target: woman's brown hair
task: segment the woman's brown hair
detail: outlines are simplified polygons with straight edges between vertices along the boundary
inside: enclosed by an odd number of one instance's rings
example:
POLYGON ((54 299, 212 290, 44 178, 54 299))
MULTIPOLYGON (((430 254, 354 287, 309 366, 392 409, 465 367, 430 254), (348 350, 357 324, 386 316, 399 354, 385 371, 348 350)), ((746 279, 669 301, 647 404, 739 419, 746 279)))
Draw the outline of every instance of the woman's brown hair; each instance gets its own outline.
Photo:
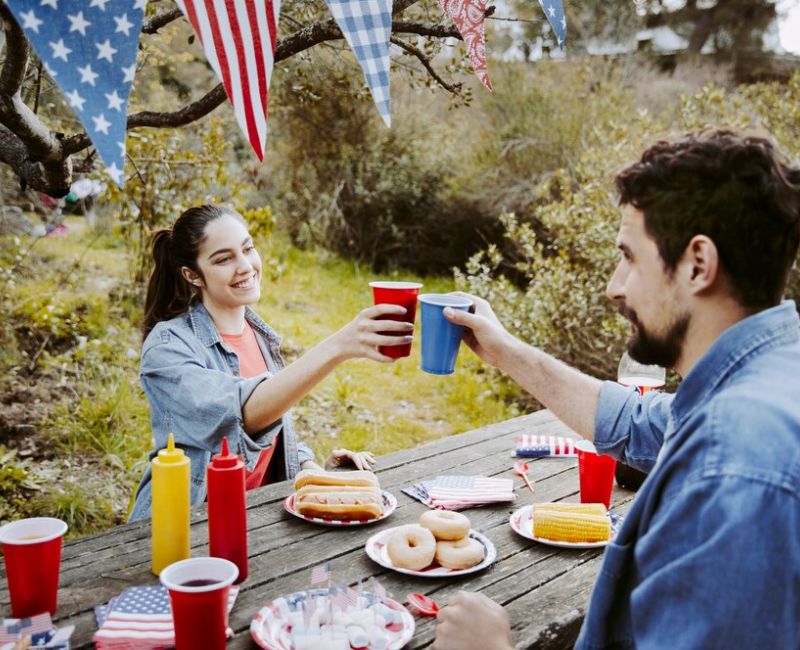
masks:
POLYGON ((206 237, 207 224, 227 214, 241 220, 241 216, 233 210, 217 205, 202 205, 190 208, 181 214, 171 228, 162 229, 153 233, 151 243, 154 266, 148 285, 145 303, 145 312, 142 335, 146 337, 158 322, 170 319, 185 312, 197 295, 197 289, 184 278, 181 271, 182 267, 187 267, 202 277, 197 261, 200 248, 206 237))

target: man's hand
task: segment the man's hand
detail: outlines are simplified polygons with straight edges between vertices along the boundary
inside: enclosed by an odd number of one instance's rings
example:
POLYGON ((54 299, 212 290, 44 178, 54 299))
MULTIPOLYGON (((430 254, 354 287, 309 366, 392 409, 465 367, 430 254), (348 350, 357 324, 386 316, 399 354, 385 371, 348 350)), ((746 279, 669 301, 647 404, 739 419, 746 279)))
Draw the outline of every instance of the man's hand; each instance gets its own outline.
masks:
POLYGON ((337 449, 332 451, 325 463, 325 469, 329 471, 345 465, 353 465, 359 470, 366 470, 371 471, 376 462, 374 456, 369 452, 354 452, 347 449, 337 449))
POLYGON ((450 308, 445 308, 444 313, 445 317, 452 322, 465 327, 464 340, 469 346, 482 360, 496 367, 500 365, 501 354, 513 339, 497 318, 488 302, 481 298, 462 292, 456 292, 452 294, 471 300, 474 305, 474 313, 467 312, 450 308))
POLYGON ((508 616, 504 608, 494 601, 479 593, 460 591, 451 600, 446 607, 442 608, 437 617, 438 621, 432 650, 510 650, 514 648, 508 616))

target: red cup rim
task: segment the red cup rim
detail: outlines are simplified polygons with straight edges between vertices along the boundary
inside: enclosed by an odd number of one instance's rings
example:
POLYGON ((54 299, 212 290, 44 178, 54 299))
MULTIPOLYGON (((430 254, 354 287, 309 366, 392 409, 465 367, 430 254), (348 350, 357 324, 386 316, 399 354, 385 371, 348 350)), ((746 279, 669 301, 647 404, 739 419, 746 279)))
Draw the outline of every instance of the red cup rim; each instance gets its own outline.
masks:
POLYGON ((594 444, 591 441, 583 439, 584 440, 579 440, 573 445, 577 452, 589 453, 599 455, 594 444))
POLYGON ((239 572, 238 568, 234 563, 222 558, 210 557, 200 557, 181 560, 170 565, 163 569, 159 576, 162 585, 171 591, 186 593, 196 593, 214 591, 231 585, 238 576, 239 572), (217 579, 213 584, 200 586, 187 586, 180 583, 194 579, 217 579), (206 571, 199 570, 202 566, 209 567, 206 571))
POLYGON ((393 289, 418 289, 424 286, 420 283, 415 282, 393 281, 373 281, 368 283, 371 288, 393 289))
POLYGON ((0 544, 19 546, 39 544, 51 541, 64 536, 68 529, 67 523, 59 519, 48 517, 34 517, 11 522, 1 527, 0 528, 0 544), (54 527, 52 531, 41 534, 36 530, 38 525, 48 524, 54 527), (35 539, 14 539, 13 534, 22 535, 36 535, 35 539))

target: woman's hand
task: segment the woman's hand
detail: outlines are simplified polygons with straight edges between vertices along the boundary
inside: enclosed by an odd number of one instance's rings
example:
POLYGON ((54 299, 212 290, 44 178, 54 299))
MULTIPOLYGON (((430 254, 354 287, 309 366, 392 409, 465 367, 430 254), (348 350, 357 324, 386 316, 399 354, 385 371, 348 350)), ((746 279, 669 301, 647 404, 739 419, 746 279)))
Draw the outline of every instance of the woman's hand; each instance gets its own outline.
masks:
POLYGON ((378 362, 389 363, 395 360, 378 352, 378 346, 387 346, 408 344, 412 341, 413 324, 394 320, 381 320, 380 316, 402 316, 407 311, 402 307, 397 305, 382 304, 364 309, 350 322, 327 339, 328 343, 334 347, 337 356, 342 360, 353 358, 368 358, 378 362))
POLYGON ((353 465, 359 470, 366 470, 371 471, 376 462, 374 456, 369 452, 356 452, 346 449, 338 449, 333 450, 325 462, 325 470, 329 471, 347 465, 353 465))

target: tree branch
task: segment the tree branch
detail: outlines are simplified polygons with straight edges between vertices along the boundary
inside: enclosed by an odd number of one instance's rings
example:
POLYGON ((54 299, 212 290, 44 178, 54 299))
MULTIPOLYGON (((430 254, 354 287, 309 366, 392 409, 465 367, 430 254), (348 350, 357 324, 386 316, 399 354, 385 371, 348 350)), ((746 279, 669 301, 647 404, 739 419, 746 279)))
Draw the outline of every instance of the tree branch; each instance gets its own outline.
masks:
MULTIPOLYGON (((6 38, 6 57, 0 76, 0 161, 10 165, 25 183, 54 195, 65 193, 71 179, 72 167, 70 156, 90 147, 92 142, 84 131, 65 139, 61 134, 52 133, 22 101, 19 91, 23 82, 29 56, 29 45, 22 30, 5 4, 0 0, 0 17, 3 21, 6 38)), ((128 116, 126 128, 148 127, 169 128, 184 126, 202 118, 226 101, 226 94, 221 83, 200 98, 173 112, 142 111, 128 116)), ((334 20, 330 19, 300 29, 279 41, 275 54, 275 63, 282 61, 325 41, 343 39, 342 33, 334 20)), ((436 38, 461 38, 455 26, 396 20, 392 22, 392 31, 436 38)), ((457 92, 460 84, 447 84, 433 69, 427 56, 417 48, 393 37, 391 41, 418 58, 438 83, 451 92, 457 92)), ((150 35, 183 15, 176 7, 160 13, 143 23, 142 32, 150 35)), ((396 0, 392 12, 395 17, 419 0, 396 0)))
POLYGON ((46 127, 22 100, 20 91, 27 67, 29 56, 29 45, 24 33, 5 4, 0 4, 0 13, 6 37, 6 56, 0 78, 0 160, 9 164, 16 170, 22 181, 36 187, 50 187, 55 195, 63 190, 71 173, 71 163, 68 156, 63 152, 60 139, 46 127))
POLYGON ((29 55, 29 47, 28 42, 22 30, 17 24, 10 11, 3 2, 0 6, 0 21, 6 35, 6 55, 2 71, 0 75, 0 96, 11 96, 19 93, 26 72, 29 55))
MULTIPOLYGON (((173 112, 142 111, 128 116, 127 129, 142 127, 171 128, 184 126, 204 117, 225 102, 227 97, 223 85, 219 84, 199 99, 173 112)), ((275 62, 282 61, 325 41, 342 39, 343 36, 336 22, 332 19, 325 22, 307 26, 280 40, 276 45, 275 62)), ((455 26, 433 25, 404 21, 392 21, 392 31, 399 33, 412 33, 420 35, 441 38, 462 38, 455 26)), ((91 146, 91 141, 84 132, 70 137, 63 144, 65 153, 71 155, 91 146)), ((426 66, 437 81, 451 92, 456 92, 453 88, 441 79, 430 67, 426 66)))
POLYGON ((171 10, 160 13, 150 19, 143 22, 141 33, 154 34, 161 28, 179 18, 183 15, 180 9, 176 8, 171 10))
POLYGON ((396 37, 391 37, 391 42, 400 47, 407 52, 418 58, 429 74, 445 89, 453 94, 458 94, 462 86, 462 83, 449 84, 435 71, 430 62, 430 58, 417 48, 396 37))

